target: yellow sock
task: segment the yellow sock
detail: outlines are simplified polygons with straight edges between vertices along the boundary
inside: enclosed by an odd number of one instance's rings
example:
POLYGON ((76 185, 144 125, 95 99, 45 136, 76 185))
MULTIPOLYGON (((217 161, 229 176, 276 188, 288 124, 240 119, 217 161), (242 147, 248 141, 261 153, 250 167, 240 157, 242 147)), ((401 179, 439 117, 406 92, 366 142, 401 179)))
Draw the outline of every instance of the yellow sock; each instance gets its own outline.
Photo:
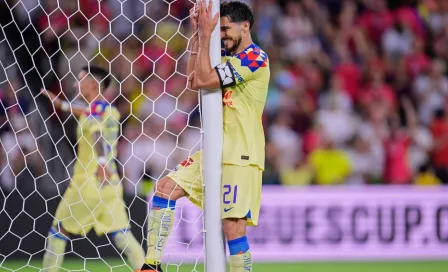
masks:
POLYGON ((230 255, 229 261, 230 267, 230 272, 248 272, 252 271, 252 261, 250 249, 247 238, 248 237, 244 236, 233 240, 229 240, 228 243, 230 255))
POLYGON ((144 256, 144 252, 142 248, 130 230, 126 231, 119 231, 114 234, 113 239, 115 245, 121 252, 125 254, 133 269, 139 268, 144 261, 145 257, 144 256))
POLYGON ((145 262, 148 264, 156 265, 161 263, 164 247, 165 249, 166 242, 171 231, 174 221, 174 213, 175 201, 171 200, 171 201, 160 197, 154 196, 153 201, 152 208, 149 214, 148 225, 148 235, 147 239, 148 243, 148 250, 146 255, 145 262))
POLYGON ((46 250, 43 259, 43 268, 42 272, 58 272, 63 262, 66 245, 68 238, 57 232, 53 226, 50 231, 49 235, 47 239, 46 250))
POLYGON ((241 254, 235 255, 231 255, 229 259, 230 268, 230 272, 248 272, 252 271, 252 263, 251 254, 250 250, 246 252, 241 254))

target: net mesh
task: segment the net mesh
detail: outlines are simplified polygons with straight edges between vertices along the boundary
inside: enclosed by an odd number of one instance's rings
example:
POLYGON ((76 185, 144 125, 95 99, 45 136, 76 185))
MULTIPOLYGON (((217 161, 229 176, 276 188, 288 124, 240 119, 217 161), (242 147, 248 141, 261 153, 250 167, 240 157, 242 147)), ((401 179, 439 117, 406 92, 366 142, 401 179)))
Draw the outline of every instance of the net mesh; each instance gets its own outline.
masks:
MULTIPOLYGON (((188 57, 188 43, 191 36, 188 14, 194 3, 187 0, 109 0, 105 1, 89 0, 66 1, 62 0, 4 0, 0 5, 0 220, 0 271, 40 271, 47 235, 57 207, 69 183, 77 157, 77 134, 78 120, 72 115, 54 109, 48 99, 39 94, 42 87, 74 105, 79 103, 81 97, 76 86, 78 73, 85 65, 97 65, 109 71, 112 84, 104 94, 105 98, 119 110, 121 117, 116 160, 133 233, 145 249, 147 212, 151 189, 155 182, 201 147, 201 124, 199 106, 199 93, 187 88, 186 64, 188 57)), ((164 261, 178 266, 185 262, 196 263, 203 258, 202 212, 180 200, 177 205, 176 220, 167 247, 164 261)), ((97 271, 130 271, 124 263, 125 257, 111 246, 110 240, 90 233, 85 237, 74 237, 67 250, 66 265, 70 270, 97 271), (101 261, 109 257, 116 258, 111 261, 101 261)))

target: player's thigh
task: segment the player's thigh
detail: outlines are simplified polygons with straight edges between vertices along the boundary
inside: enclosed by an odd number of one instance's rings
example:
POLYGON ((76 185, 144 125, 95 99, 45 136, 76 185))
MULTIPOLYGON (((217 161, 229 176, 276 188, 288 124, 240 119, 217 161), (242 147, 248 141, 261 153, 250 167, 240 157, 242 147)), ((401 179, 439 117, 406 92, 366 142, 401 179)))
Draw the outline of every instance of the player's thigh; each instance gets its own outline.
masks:
POLYGON ((256 225, 258 221, 258 216, 260 207, 261 193, 261 171, 258 167, 254 166, 223 165, 222 186, 221 190, 222 194, 222 219, 231 218, 247 219, 247 223, 250 225, 256 225))
POLYGON ((96 225, 95 223, 94 230, 98 236, 116 232, 116 231, 130 229, 129 217, 128 216, 128 211, 124 202, 122 198, 112 198, 108 199, 103 199, 102 203, 98 206, 98 210, 95 213, 96 225))
POLYGON ((155 193, 158 196, 175 200, 186 195, 197 207, 202 208, 202 202, 203 198, 202 195, 203 191, 202 186, 202 165, 201 167, 202 152, 198 151, 189 158, 178 165, 175 170, 171 172, 157 183, 155 193))
POLYGON ((67 232, 71 234, 79 235, 83 236, 90 231, 90 229, 94 226, 95 222, 94 210, 90 207, 94 207, 98 205, 99 201, 93 200, 87 200, 87 201, 78 195, 78 192, 73 191, 73 189, 67 189, 59 204, 55 214, 55 218, 53 222, 53 226, 60 226, 67 232))

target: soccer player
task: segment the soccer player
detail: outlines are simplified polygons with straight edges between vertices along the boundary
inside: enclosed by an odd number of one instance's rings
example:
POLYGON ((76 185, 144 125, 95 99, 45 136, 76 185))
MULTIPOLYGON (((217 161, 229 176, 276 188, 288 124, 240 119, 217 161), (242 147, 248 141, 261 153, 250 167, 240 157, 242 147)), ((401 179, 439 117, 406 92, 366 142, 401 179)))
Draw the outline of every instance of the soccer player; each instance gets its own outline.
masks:
POLYGON ((110 80, 106 71, 98 67, 92 66, 82 68, 78 75, 79 84, 75 82, 75 88, 79 88, 80 95, 90 106, 74 105, 62 100, 46 90, 42 90, 42 93, 48 96, 56 108, 66 112, 71 112, 78 120, 79 125, 77 129, 78 149, 73 175, 70 183, 56 211, 55 218, 47 239, 46 250, 43 260, 43 267, 45 272, 54 272, 58 271, 63 261, 66 245, 70 235, 76 235, 85 236, 93 228, 98 236, 108 234, 118 250, 126 255, 134 269, 140 266, 144 258, 144 251, 131 232, 128 217, 123 199, 123 188, 113 159, 116 155, 116 145, 118 140, 120 115, 117 109, 102 99, 101 93, 108 87, 110 80))
MULTIPOLYGON (((191 54, 187 68, 192 89, 223 89, 223 122, 224 140, 223 144, 222 209, 223 227, 229 248, 231 272, 252 271, 252 262, 250 249, 246 235, 246 225, 254 226, 258 224, 265 153, 265 142, 262 124, 262 113, 265 105, 270 75, 267 54, 252 42, 250 30, 254 22, 253 14, 249 6, 241 2, 235 1, 222 3, 220 7, 221 38, 224 46, 222 53, 222 63, 215 67, 211 66, 209 54, 210 46, 210 37, 219 19, 218 14, 212 16, 212 0, 210 1, 207 8, 205 2, 198 2, 197 9, 190 10, 190 18, 195 34, 190 43, 191 54)), ((157 182, 149 217, 148 250, 144 264, 138 272, 162 271, 161 258, 168 237, 173 225, 176 202, 179 198, 186 196, 201 209, 203 198, 200 161, 201 150, 183 162, 172 172, 157 182)))

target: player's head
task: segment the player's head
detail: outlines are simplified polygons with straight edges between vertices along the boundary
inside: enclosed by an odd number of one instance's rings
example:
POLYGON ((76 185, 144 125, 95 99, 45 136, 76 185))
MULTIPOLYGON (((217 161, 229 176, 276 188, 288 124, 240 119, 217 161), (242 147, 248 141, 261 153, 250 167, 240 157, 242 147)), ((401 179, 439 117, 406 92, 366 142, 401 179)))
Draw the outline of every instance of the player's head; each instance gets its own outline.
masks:
POLYGON ((254 18, 253 13, 250 7, 246 4, 242 2, 236 1, 225 1, 220 6, 220 12, 221 20, 220 18, 221 30, 221 38, 223 42, 224 48, 227 52, 237 53, 236 51, 244 39, 250 38, 250 31, 254 23, 254 18))
POLYGON ((89 103, 96 99, 103 90, 107 89, 110 83, 110 78, 109 80, 108 74, 105 70, 99 67, 95 66, 86 66, 81 69, 78 75, 77 80, 74 85, 75 88, 79 88, 81 94, 89 103))

